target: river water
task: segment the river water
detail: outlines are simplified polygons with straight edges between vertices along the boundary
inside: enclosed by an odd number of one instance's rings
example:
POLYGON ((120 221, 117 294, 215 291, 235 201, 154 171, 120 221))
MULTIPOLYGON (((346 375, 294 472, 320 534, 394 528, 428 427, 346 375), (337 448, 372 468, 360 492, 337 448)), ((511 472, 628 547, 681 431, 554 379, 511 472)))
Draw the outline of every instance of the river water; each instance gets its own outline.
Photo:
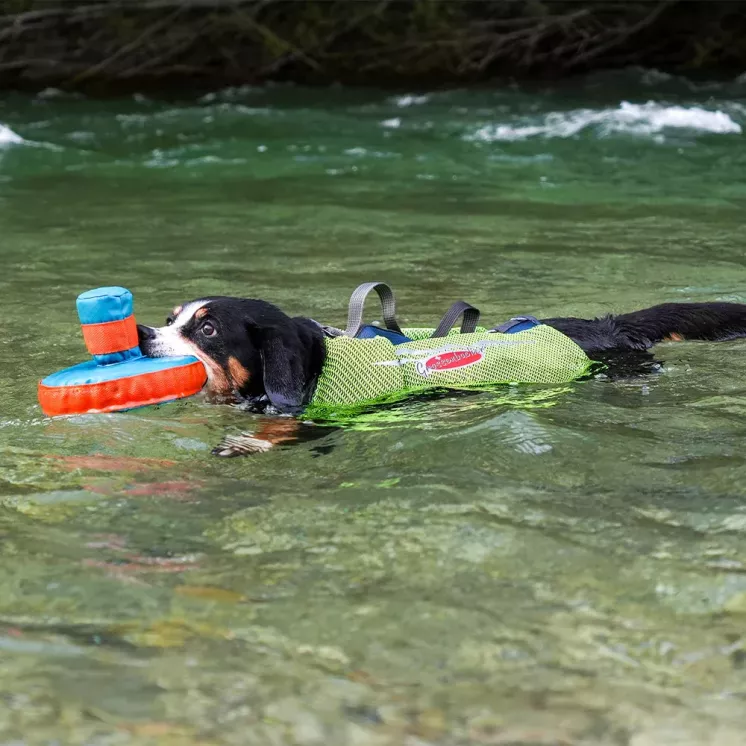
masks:
POLYGON ((86 358, 73 301, 85 289, 114 283, 132 289, 138 321, 159 325, 177 302, 213 293, 266 298, 290 312, 342 325, 349 293, 360 281, 385 280, 397 290, 403 324, 432 325, 453 300, 465 297, 496 323, 518 313, 591 315, 627 311, 664 301, 745 300, 746 83, 695 83, 649 71, 630 71, 547 87, 401 93, 284 87, 232 89, 204 95, 94 101, 48 90, 36 97, 6 95, 0 102, 0 238, 3 335, 0 347, 0 744, 432 746, 491 744, 518 746, 690 746, 743 744, 746 708, 746 342, 663 344, 656 350, 660 366, 641 376, 420 401, 358 420, 325 440, 228 461, 209 454, 224 434, 253 428, 255 416, 194 399, 121 414, 47 420, 35 400, 40 377, 86 358))

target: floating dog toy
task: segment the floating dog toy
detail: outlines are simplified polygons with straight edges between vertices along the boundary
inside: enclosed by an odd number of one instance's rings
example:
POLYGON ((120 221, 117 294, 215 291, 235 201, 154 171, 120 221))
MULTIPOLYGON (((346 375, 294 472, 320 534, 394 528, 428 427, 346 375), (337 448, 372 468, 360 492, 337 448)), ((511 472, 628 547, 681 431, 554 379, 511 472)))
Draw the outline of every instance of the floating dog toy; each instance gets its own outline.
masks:
POLYGON ((156 404, 196 394, 203 386, 207 378, 205 367, 197 358, 189 356, 154 358, 143 356, 138 344, 137 328, 133 312, 133 295, 123 287, 104 287, 88 291, 78 296, 76 304, 86 346, 94 359, 56 372, 39 381, 38 398, 43 412, 49 416, 111 412, 156 404))

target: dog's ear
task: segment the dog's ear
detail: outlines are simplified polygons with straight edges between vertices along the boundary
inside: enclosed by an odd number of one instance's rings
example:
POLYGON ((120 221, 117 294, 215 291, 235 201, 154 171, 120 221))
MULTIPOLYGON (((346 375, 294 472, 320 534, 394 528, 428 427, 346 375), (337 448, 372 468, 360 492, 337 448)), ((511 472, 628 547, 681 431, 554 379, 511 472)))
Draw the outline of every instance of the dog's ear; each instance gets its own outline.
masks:
POLYGON ((307 358, 309 353, 304 335, 299 334, 294 324, 265 327, 259 330, 259 347, 262 363, 264 389, 273 407, 281 413, 290 414, 299 414, 305 405, 305 397, 309 387, 307 358))

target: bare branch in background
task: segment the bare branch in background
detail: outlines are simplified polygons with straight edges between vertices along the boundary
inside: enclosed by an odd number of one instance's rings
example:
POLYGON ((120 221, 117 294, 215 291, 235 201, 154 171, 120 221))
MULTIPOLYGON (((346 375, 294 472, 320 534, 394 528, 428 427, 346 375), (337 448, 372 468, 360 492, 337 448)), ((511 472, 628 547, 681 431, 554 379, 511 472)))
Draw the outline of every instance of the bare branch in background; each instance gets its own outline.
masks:
POLYGON ((724 67, 741 73, 746 67, 746 9, 739 3, 673 0, 472 0, 463 3, 438 0, 131 0, 0 0, 0 82, 17 85, 106 86, 126 81, 150 83, 168 78, 189 78, 194 85, 227 84, 282 79, 314 83, 388 83, 436 85, 468 83, 509 76, 553 76, 627 64, 682 70, 724 67))

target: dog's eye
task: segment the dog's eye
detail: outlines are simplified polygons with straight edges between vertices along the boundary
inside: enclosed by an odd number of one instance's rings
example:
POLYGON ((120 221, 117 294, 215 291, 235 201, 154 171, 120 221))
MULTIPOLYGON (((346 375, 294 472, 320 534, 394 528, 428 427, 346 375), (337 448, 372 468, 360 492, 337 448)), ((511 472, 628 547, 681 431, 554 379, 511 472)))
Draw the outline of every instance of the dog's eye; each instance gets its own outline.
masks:
POLYGON ((168 316, 166 320, 166 326, 169 326, 173 324, 174 323, 174 319, 172 316, 168 316))
POLYGON ((215 336, 217 332, 213 324, 209 322, 205 322, 201 327, 201 331, 205 336, 210 337, 215 336))

